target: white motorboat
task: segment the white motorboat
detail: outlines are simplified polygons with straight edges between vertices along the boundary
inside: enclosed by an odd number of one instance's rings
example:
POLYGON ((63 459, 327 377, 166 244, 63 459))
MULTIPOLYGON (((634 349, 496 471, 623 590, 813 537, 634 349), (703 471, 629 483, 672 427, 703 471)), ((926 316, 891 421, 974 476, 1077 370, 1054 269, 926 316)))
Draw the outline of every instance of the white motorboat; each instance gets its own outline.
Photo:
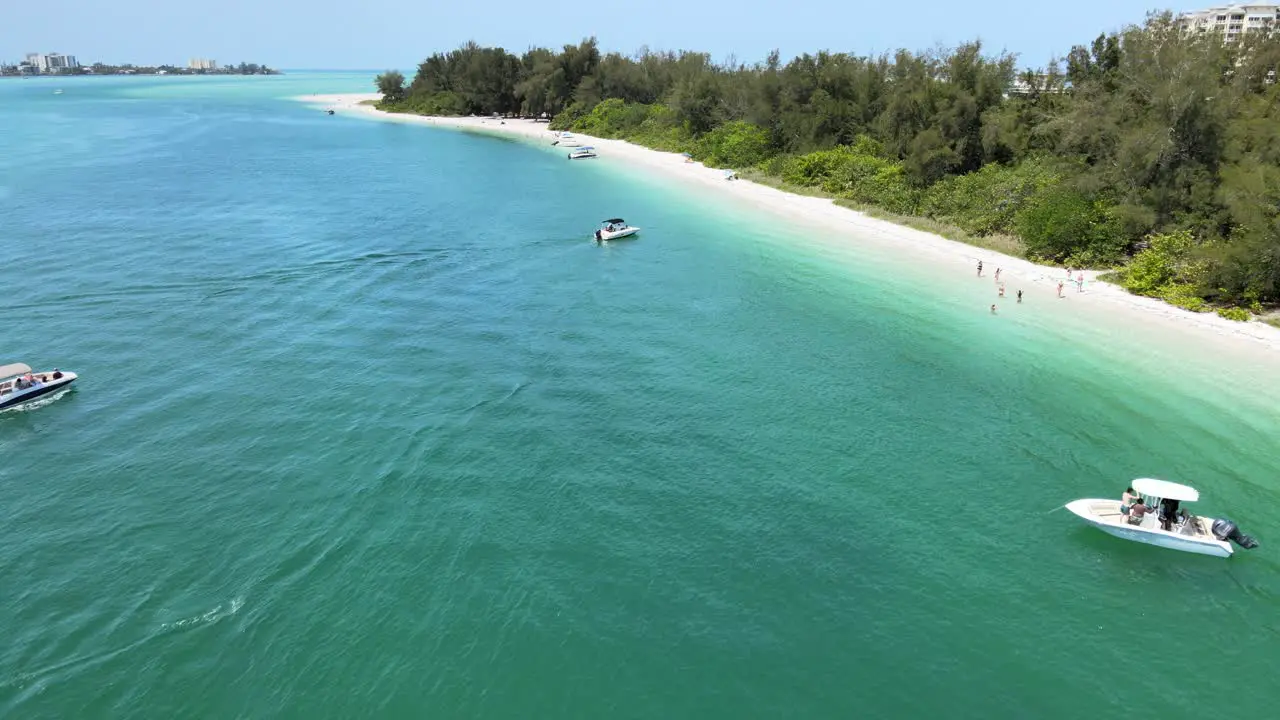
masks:
POLYGON ((552 144, 553 146, 568 147, 580 147, 581 143, 572 133, 566 132, 561 132, 555 137, 557 138, 552 144))
POLYGON ((598 157, 593 147, 583 147, 568 154, 568 159, 589 159, 598 157))
POLYGON ((639 232, 640 228, 627 225, 625 221, 621 218, 614 218, 602 222, 602 227, 596 230, 594 235, 596 242, 601 242, 607 240, 612 240, 632 236, 639 232))
POLYGON ((1079 499, 1067 504, 1067 509, 1093 526, 1113 536, 1166 548, 1221 557, 1230 557, 1234 550, 1232 542, 1247 550, 1257 547, 1256 539, 1242 533, 1231 520, 1194 516, 1180 505, 1199 500, 1199 492, 1188 486, 1157 479, 1142 478, 1132 481, 1132 488, 1143 497, 1143 505, 1151 509, 1139 516, 1125 508, 1120 500, 1100 499, 1079 499))
POLYGON ((77 379, 77 374, 70 372, 64 372, 57 369, 44 372, 35 372, 26 364, 16 363, 0 367, 0 410, 8 409, 64 389, 77 379))

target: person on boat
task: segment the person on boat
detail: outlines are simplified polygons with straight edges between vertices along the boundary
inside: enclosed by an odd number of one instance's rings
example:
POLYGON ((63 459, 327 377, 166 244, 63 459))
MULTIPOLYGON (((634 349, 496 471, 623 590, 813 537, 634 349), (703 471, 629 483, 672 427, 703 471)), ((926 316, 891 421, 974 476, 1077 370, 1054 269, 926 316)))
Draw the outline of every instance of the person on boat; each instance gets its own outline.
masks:
POLYGON ((1121 513, 1125 515, 1129 513, 1130 508, 1135 502, 1140 501, 1140 496, 1136 494, 1132 487, 1127 487, 1122 495, 1121 513))
POLYGON ((1153 511, 1146 505, 1143 500, 1139 497, 1129 509, 1128 518, 1128 524, 1140 525, 1146 513, 1153 511))
POLYGON ((1171 531, 1174 522, 1177 517, 1179 508, 1179 501, 1167 498, 1163 498, 1160 502, 1159 511, 1159 518, 1162 528, 1167 531, 1171 531))

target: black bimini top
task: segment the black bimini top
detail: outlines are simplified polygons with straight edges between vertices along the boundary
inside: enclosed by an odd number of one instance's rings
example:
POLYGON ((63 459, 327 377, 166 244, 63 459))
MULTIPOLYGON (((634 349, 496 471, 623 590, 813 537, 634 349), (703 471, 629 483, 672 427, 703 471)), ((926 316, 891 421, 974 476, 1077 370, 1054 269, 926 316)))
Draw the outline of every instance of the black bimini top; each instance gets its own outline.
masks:
POLYGON ((614 218, 603 221, 605 223, 616 224, 623 223, 626 221, 621 218, 614 218))

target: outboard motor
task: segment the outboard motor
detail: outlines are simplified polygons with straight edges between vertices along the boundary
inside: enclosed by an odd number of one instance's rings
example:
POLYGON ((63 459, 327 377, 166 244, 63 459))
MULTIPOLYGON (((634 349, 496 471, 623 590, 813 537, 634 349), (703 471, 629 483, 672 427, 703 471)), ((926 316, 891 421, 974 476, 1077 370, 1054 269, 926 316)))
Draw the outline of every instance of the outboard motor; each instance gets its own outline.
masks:
POLYGON ((1214 536, 1221 541, 1225 541, 1230 540, 1245 549, 1253 549, 1257 547, 1258 543, 1252 536, 1242 533, 1234 522, 1228 519, 1218 519, 1214 521, 1211 529, 1214 536))

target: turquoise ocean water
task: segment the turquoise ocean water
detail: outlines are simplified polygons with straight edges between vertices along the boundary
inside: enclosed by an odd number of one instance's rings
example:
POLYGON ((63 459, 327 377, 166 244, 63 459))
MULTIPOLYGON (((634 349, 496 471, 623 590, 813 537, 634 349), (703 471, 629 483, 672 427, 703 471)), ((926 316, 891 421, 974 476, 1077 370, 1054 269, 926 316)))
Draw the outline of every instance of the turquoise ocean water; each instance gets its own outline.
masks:
POLYGON ((294 74, 273 78, 21 80, 0 82, 0 247, 4 251, 0 359, 81 372, 76 390, 40 409, 0 414, 0 717, 493 717, 497 718, 842 717, 1065 718, 1202 715, 1261 718, 1274 713, 1280 591, 1279 389, 1266 359, 1225 357, 1209 342, 1145 330, 1040 289, 991 318, 992 286, 948 267, 909 261, 875 243, 839 242, 754 210, 608 162, 572 164, 545 146, 326 114, 285 98, 309 92, 367 92, 371 74, 294 74), (1229 515, 1264 544, 1226 561, 1128 544, 1079 525, 1060 505, 1077 497, 1118 495, 1130 478, 1148 475, 1190 482, 1203 490, 1202 512, 1229 515), (586 239, 598 220, 618 213, 645 227, 640 240, 599 247, 586 239))

